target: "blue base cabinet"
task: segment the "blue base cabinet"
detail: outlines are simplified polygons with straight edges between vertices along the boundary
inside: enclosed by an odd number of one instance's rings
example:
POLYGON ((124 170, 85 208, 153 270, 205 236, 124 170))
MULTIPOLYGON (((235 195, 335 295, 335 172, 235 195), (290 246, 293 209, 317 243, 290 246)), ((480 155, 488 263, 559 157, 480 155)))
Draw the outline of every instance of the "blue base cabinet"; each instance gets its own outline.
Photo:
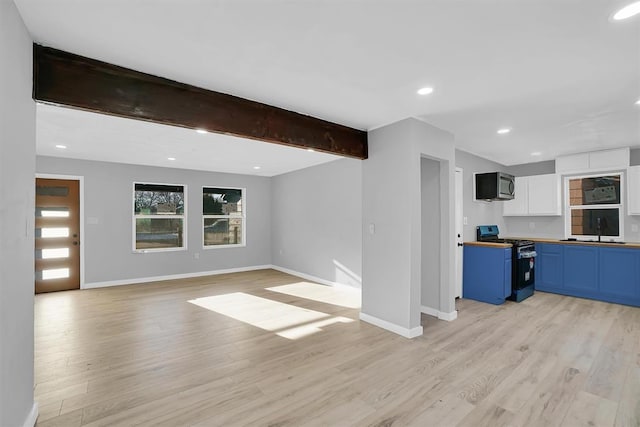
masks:
POLYGON ((574 289, 578 291, 596 291, 598 288, 598 254, 599 248, 593 246, 565 245, 563 249, 564 268, 563 269, 563 285, 565 289, 574 289))
POLYGON ((594 245, 536 243, 536 250, 538 254, 536 268, 536 290, 544 291, 580 297, 635 306, 640 306, 640 250, 636 248, 601 247, 594 245))
POLYGON ((563 270, 562 251, 563 245, 557 244, 537 243, 535 244, 537 255, 535 269, 535 289, 550 292, 559 291, 562 289, 563 277, 563 270))
POLYGON ((512 252, 511 248, 476 246, 465 246, 463 252, 464 259, 463 266, 463 297, 496 305, 504 303, 506 298, 511 295, 511 282, 512 252))
POLYGON ((636 305, 640 305, 640 251, 619 248, 600 248, 599 271, 599 291, 604 295, 612 299, 616 299, 620 298, 625 301, 636 301, 636 305))

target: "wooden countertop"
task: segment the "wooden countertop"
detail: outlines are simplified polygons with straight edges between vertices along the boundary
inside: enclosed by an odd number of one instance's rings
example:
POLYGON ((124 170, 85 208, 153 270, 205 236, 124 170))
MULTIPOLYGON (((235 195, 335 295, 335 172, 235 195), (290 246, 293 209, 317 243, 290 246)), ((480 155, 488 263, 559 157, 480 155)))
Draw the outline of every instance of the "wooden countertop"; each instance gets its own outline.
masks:
POLYGON ((640 249, 640 243, 636 242, 626 242, 623 244, 619 243, 601 242, 579 241, 570 241, 555 239, 548 238, 514 237, 516 238, 508 237, 511 239, 526 240, 530 240, 534 242, 558 244, 575 245, 595 246, 604 247, 627 248, 631 248, 640 249))
POLYGON ((471 241, 469 242, 464 242, 465 247, 466 246, 480 246, 484 247, 501 248, 511 248, 513 244, 507 243, 501 243, 485 242, 471 241))

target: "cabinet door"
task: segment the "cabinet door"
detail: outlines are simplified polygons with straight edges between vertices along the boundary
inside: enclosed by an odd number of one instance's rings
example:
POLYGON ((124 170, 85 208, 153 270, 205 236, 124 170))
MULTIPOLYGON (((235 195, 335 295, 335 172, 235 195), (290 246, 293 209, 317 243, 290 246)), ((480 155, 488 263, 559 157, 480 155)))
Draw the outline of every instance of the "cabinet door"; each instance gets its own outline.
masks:
POLYGON ((589 153, 589 168, 593 170, 617 168, 625 168, 629 166, 630 157, 629 148, 620 149, 597 151, 589 153))
POLYGON ((529 214, 533 216, 538 215, 542 216, 546 215, 550 216, 557 215, 561 215, 560 180, 558 175, 554 174, 528 176, 528 200, 529 214))
POLYGON ((589 153, 583 153, 579 154, 564 156, 557 157, 555 162, 556 168, 556 172, 559 173, 586 171, 589 169, 589 153))
MULTIPOLYGON (((598 287, 598 247, 574 245, 565 245, 563 249, 564 268, 563 277, 563 283, 565 288, 583 291, 597 291, 598 287)), ((584 296, 590 296, 585 294, 584 296)))
POLYGON ((628 168, 627 173, 627 189, 628 211, 629 215, 640 215, 640 166, 634 166, 628 168))
POLYGON ((515 177, 515 192, 514 199, 503 202, 503 216, 523 216, 528 215, 529 205, 528 187, 529 177, 515 177))
POLYGON ((626 297, 637 300, 640 296, 640 251, 634 249, 600 248, 599 270, 599 292, 606 295, 622 297, 626 297))
POLYGON ((535 268, 535 288, 539 290, 548 291, 558 290, 562 288, 563 276, 562 245, 550 244, 536 243, 536 248, 537 256, 535 268))

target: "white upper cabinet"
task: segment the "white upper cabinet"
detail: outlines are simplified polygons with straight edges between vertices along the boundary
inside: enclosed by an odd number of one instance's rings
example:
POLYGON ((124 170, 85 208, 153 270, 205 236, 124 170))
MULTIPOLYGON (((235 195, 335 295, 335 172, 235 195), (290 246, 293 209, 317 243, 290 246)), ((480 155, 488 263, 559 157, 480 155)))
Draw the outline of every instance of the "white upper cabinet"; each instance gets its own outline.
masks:
POLYGON ((561 201, 561 188, 559 175, 553 174, 529 176, 529 186, 528 190, 529 202, 529 214, 542 216, 546 215, 550 216, 561 215, 562 210, 561 201))
POLYGON ((560 177, 555 174, 515 177, 515 196, 513 200, 503 202, 503 216, 557 216, 561 215, 561 202, 560 177))
POLYGON ((556 173, 562 174, 594 171, 598 171, 614 169, 623 169, 629 167, 630 153, 629 147, 626 148, 598 151, 558 157, 555 162, 556 168, 556 173))
POLYGON ((514 199, 502 202, 503 204, 503 216, 523 216, 528 215, 528 181, 529 177, 515 177, 514 184, 515 190, 514 195, 514 199))
POLYGON ((627 191, 628 195, 627 199, 628 209, 628 215, 640 215, 640 166, 633 166, 628 168, 627 173, 627 191))

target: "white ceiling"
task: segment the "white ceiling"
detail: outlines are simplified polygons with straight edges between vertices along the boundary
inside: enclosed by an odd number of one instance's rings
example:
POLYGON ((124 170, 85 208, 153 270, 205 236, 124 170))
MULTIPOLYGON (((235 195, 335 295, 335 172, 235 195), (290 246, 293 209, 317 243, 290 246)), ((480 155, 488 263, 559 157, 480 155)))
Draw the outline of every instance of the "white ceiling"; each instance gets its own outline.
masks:
MULTIPOLYGON (((37 43, 190 84, 251 99, 368 131, 408 117, 417 117, 454 134, 458 148, 507 165, 548 160, 562 154, 625 146, 640 147, 640 106, 634 104, 640 97, 640 15, 622 22, 611 22, 610 15, 630 0, 321 0, 298 2, 282 0, 15 0, 26 24, 37 43), (431 85, 435 91, 429 96, 417 96, 416 89, 431 85), (507 135, 495 134, 500 126, 514 129, 507 135)), ((230 159, 220 163, 234 163, 263 146, 259 143, 222 136, 192 134, 183 129, 144 124, 48 106, 38 106, 38 153, 52 155, 51 144, 69 142, 65 155, 119 161, 134 158, 146 159, 145 164, 166 164, 169 153, 186 161, 179 167, 214 168, 203 157, 215 157, 219 150, 204 152, 202 135, 210 144, 222 144, 230 159), (163 153, 152 161, 153 150, 163 153)), ((258 154, 240 166, 245 169, 263 158, 281 162, 290 155, 317 163, 334 159, 323 154, 287 148, 286 153, 258 154)), ((267 151, 285 148, 263 143, 267 151)))

